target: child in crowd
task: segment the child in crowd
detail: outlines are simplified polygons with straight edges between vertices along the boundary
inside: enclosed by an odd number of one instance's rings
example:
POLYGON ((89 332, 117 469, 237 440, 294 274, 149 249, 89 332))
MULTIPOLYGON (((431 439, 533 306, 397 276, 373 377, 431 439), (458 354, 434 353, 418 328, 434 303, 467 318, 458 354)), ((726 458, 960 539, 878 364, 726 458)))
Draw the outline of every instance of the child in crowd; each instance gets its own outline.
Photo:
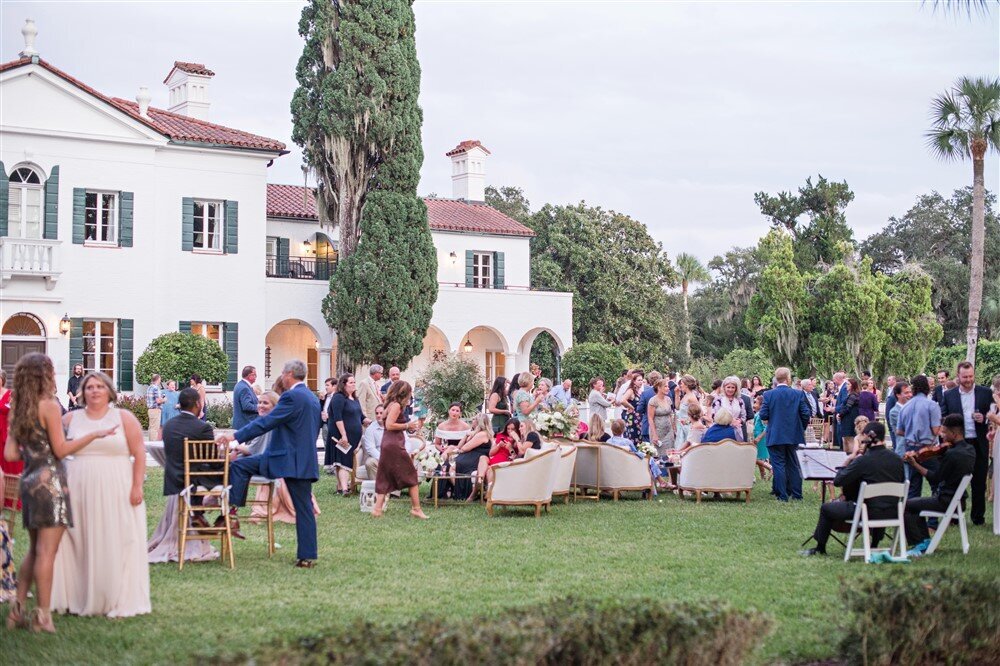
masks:
POLYGON ((606 443, 628 450, 636 455, 641 459, 648 460, 650 471, 657 487, 665 490, 666 484, 662 479, 663 473, 655 457, 647 456, 638 450, 634 442, 630 439, 624 437, 626 427, 625 422, 621 419, 616 419, 611 422, 611 428, 612 436, 606 443))
POLYGON ((769 461, 769 452, 767 448, 767 430, 766 425, 762 420, 759 413, 763 403, 763 394, 761 393, 754 398, 754 413, 753 440, 757 447, 756 464, 760 472, 762 480, 766 480, 771 469, 769 461))

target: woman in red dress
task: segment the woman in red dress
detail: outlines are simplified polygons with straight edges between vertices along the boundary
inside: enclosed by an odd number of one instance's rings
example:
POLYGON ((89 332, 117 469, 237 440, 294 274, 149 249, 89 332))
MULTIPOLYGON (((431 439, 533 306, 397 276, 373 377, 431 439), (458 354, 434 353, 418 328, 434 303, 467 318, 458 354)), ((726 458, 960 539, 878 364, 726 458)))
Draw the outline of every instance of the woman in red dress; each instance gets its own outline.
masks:
MULTIPOLYGON (((0 370, 0 452, 2 450, 7 438, 8 427, 12 393, 6 386, 7 376, 5 371, 0 370)), ((0 468, 5 476, 19 476, 23 473, 24 461, 7 462, 0 454, 0 468)), ((3 508, 13 508, 16 501, 16 508, 20 511, 20 500, 3 500, 3 508)))

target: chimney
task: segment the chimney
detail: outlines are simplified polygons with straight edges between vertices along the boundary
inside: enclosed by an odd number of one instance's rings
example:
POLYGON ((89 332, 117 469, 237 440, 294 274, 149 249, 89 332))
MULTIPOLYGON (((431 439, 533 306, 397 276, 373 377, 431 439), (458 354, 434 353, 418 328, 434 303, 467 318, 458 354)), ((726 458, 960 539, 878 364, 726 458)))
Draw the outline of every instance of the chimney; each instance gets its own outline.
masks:
POLYGON ((149 118, 148 114, 148 110, 151 100, 151 96, 147 87, 143 86, 139 88, 139 90, 136 99, 138 106, 140 116, 144 118, 149 118))
POLYGON ((202 120, 208 120, 210 103, 209 92, 210 79, 216 75, 203 64, 175 61, 174 66, 164 80, 169 92, 169 111, 175 113, 202 120))
POLYGON ((490 152, 477 140, 465 140, 445 154, 452 159, 453 198, 474 202, 485 202, 485 161, 490 152))
POLYGON ((24 48, 19 54, 20 57, 37 57, 39 53, 34 46, 34 42, 38 32, 37 28, 33 19, 26 19, 25 24, 21 30, 22 35, 24 39, 24 48))

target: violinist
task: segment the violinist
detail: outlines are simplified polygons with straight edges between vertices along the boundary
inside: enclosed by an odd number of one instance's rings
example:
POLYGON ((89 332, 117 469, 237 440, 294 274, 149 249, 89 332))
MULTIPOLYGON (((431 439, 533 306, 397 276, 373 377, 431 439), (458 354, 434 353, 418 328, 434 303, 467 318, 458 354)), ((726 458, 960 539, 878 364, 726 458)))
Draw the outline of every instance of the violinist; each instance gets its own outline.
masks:
POLYGON ((916 544, 907 554, 912 557, 921 556, 931 544, 926 520, 920 517, 920 511, 944 512, 952 500, 963 477, 973 473, 976 460, 975 448, 964 439, 965 426, 963 415, 951 414, 942 419, 941 437, 943 444, 938 450, 938 466, 929 470, 920 460, 921 456, 919 451, 908 451, 903 458, 921 478, 926 477, 933 490, 932 497, 909 499, 906 504, 904 520, 907 543, 916 544))
MULTIPOLYGON (((852 455, 848 457, 846 465, 839 469, 834 480, 834 485, 843 489, 841 498, 836 501, 827 502, 821 506, 819 520, 813 535, 817 546, 800 552, 804 556, 825 555, 827 542, 831 531, 839 523, 853 520, 861 483, 866 481, 870 484, 886 482, 902 483, 904 479, 904 465, 900 458, 885 442, 886 431, 883 423, 871 422, 865 426, 859 438, 860 445, 852 455)), ((890 518, 897 514, 897 500, 890 497, 868 500, 869 515, 874 519, 890 518)), ((877 546, 885 530, 872 531, 873 546, 877 546)))

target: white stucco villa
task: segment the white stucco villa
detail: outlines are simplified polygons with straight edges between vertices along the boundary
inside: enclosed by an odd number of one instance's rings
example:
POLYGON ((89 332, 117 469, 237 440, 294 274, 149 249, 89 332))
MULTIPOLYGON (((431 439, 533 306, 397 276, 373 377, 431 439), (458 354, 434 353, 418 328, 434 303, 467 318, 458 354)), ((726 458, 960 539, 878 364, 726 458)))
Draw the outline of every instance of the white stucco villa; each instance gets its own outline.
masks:
MULTIPOLYGON (((34 47, 34 24, 24 27, 25 47, 17 59, 0 64, 0 309, 2 366, 9 371, 23 354, 40 350, 54 358, 59 386, 64 388, 72 363, 107 372, 123 391, 138 390, 133 362, 155 336, 171 331, 188 331, 217 340, 230 357, 229 378, 217 391, 230 389, 242 365, 256 365, 265 384, 277 376, 284 361, 297 356, 309 362, 309 385, 317 387, 331 372, 337 337, 321 317, 320 305, 328 290, 327 280, 336 260, 337 230, 319 226, 311 191, 300 186, 268 184, 268 166, 287 152, 282 142, 210 122, 212 71, 200 63, 174 62, 167 75, 170 109, 154 109, 144 88, 133 101, 104 95, 41 58, 34 47)), ((454 187, 454 199, 427 198, 429 221, 439 260, 439 295, 421 353, 403 374, 412 377, 443 351, 469 354, 480 362, 489 378, 528 369, 531 342, 542 331, 550 332, 562 352, 572 344, 572 294, 530 290, 530 229, 483 204, 488 150, 477 141, 464 141, 448 153, 454 187)))

